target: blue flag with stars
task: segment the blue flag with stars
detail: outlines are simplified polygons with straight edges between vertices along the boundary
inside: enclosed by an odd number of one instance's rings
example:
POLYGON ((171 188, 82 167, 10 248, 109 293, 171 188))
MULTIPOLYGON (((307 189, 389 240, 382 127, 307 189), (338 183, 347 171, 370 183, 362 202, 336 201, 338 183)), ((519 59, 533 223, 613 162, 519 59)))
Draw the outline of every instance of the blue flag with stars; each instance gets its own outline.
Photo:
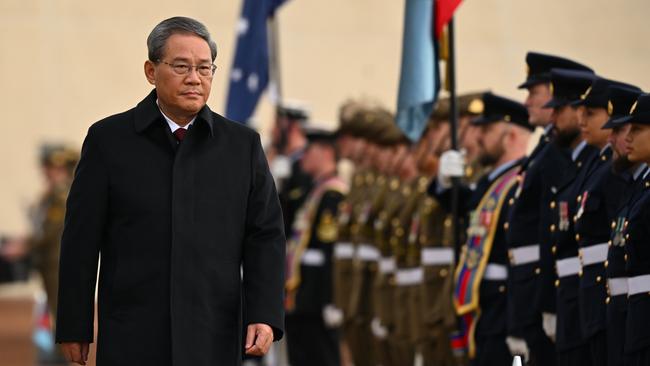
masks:
POLYGON ((229 87, 226 108, 226 117, 235 121, 246 123, 252 115, 259 99, 269 82, 269 55, 267 33, 267 20, 274 15, 275 11, 285 0, 243 0, 242 12, 237 27, 237 42, 234 61, 231 70, 229 87))
POLYGON ((406 0, 401 70, 399 86, 396 121, 399 127, 410 140, 417 141, 425 129, 429 116, 432 111, 439 88, 439 78, 438 61, 436 53, 434 40, 432 34, 433 0, 406 0))

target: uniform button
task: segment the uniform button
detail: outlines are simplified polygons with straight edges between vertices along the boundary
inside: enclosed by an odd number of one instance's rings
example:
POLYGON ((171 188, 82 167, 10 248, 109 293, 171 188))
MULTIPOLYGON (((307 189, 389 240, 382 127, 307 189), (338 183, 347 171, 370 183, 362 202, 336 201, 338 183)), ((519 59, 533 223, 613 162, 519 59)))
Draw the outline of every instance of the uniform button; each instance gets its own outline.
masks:
POLYGON ((609 263, 607 260, 604 262, 604 267, 607 268, 609 263))
POLYGON ((624 224, 625 228, 626 227, 629 225, 629 221, 625 221, 624 224))
POLYGON ((555 246, 552 246, 551 250, 552 254, 556 254, 557 250, 557 246, 553 245, 555 246))
POLYGON ((582 196, 577 196, 576 200, 579 204, 582 200, 582 196))
POLYGON ((541 269, 540 268, 536 268, 535 270, 535 274, 539 275, 541 273, 541 269))
POLYGON ((626 253, 624 256, 624 260, 627 261, 628 259, 628 257, 626 253))
POLYGON ((613 243, 612 240, 609 240, 608 243, 609 246, 612 246, 613 243))
POLYGON ((598 283, 600 283, 602 281, 602 277, 601 276, 597 276, 596 281, 598 283))
POLYGON ((615 229, 616 227, 616 222, 614 221, 612 221, 611 225, 611 229, 615 229))
POLYGON ((609 304, 610 302, 610 297, 608 296, 605 301, 606 304, 609 304))
POLYGON ((509 228, 509 224, 507 221, 503 226, 504 230, 508 230, 509 228))
POLYGON ((580 235, 578 234, 575 235, 575 240, 578 241, 580 241, 580 235))
POLYGON ((645 186, 646 188, 650 187, 650 182, 645 182, 645 186))
POLYGON ((573 218, 573 222, 576 223, 577 223, 578 218, 577 215, 574 215, 573 218))
POLYGON ((555 287, 559 287, 560 285, 560 281, 558 278, 555 282, 555 287))
POLYGON ((629 233, 625 235, 625 239, 629 239, 630 236, 629 233))
POLYGON ((578 274, 581 278, 583 276, 583 272, 581 269, 578 274))
POLYGON ((508 205, 513 205, 514 203, 514 198, 510 198, 508 202, 510 204, 508 205))
POLYGON ((607 159, 607 158, 604 154, 602 157, 601 155, 601 160, 604 161, 608 160, 607 159))
POLYGON ((550 204, 550 208, 553 209, 556 207, 556 203, 555 201, 551 201, 550 204))
POLYGON ((448 274, 448 270, 443 268, 439 272, 440 277, 446 277, 448 274))
POLYGON ((580 161, 578 162, 577 163, 577 168, 581 168, 582 164, 582 162, 580 161))
POLYGON ((396 235, 400 237, 404 235, 404 229, 400 227, 396 229, 396 235))
POLYGON ((499 292, 503 293, 507 290, 506 289, 504 285, 500 285, 502 286, 499 286, 499 292))
POLYGON ((555 224, 552 224, 550 227, 550 232, 555 232, 556 227, 555 224))

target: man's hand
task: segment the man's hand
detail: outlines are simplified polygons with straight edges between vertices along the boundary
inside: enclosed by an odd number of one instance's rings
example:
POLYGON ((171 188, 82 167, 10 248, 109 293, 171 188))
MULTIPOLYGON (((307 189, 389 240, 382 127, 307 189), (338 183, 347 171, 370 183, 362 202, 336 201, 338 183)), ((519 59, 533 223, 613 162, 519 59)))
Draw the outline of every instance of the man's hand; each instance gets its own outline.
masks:
POLYGON ((269 325, 258 323, 248 325, 245 347, 245 352, 247 355, 258 356, 264 356, 268 352, 273 340, 273 333, 272 329, 269 325))
POLYGON ((68 362, 72 362, 76 363, 80 365, 85 365, 88 359, 89 347, 89 343, 70 342, 72 343, 61 343, 61 348, 64 356, 68 362))

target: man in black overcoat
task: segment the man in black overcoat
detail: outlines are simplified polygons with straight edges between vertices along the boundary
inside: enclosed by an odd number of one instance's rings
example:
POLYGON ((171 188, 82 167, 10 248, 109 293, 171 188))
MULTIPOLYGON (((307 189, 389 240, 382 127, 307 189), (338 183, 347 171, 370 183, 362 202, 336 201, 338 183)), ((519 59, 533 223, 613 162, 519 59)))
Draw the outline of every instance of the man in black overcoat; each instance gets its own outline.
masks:
POLYGON ((60 280, 56 338, 70 361, 85 365, 89 345, 93 340, 93 318, 98 262, 99 258, 97 366, 139 365, 176 366, 240 365, 244 353, 260 356, 266 353, 272 341, 283 336, 283 299, 285 242, 282 217, 277 194, 257 133, 212 112, 206 105, 215 67, 216 47, 204 25, 190 18, 174 17, 159 23, 147 38, 148 58, 144 66, 145 76, 155 89, 133 109, 104 119, 92 125, 85 140, 68 201, 60 260, 60 280))

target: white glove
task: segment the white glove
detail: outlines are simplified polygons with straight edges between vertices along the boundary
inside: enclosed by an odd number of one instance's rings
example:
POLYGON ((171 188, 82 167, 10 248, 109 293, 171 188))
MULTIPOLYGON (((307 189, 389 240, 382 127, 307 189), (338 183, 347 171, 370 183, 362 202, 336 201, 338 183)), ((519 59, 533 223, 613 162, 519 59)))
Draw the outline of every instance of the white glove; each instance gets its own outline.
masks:
POLYGON ((343 311, 332 304, 326 304, 322 311, 325 325, 329 328, 336 328, 341 326, 343 322, 343 311))
POLYGON ((378 318, 374 318, 371 322, 371 330, 374 336, 379 339, 383 339, 387 338, 388 333, 388 329, 384 326, 381 323, 380 319, 378 318))
POLYGON ((515 356, 513 360, 513 362, 512 366, 523 366, 522 363, 521 357, 519 356, 515 356))
POLYGON ((271 162, 270 170, 273 176, 277 179, 283 179, 287 177, 291 174, 291 163, 290 159, 286 156, 282 155, 277 155, 271 162))
POLYGON ((456 177, 463 177, 465 172, 464 154, 460 151, 456 150, 448 150, 441 155, 439 162, 439 168, 437 177, 439 186, 444 189, 451 187, 451 178, 456 177))
POLYGON ((523 356, 525 363, 529 358, 529 349, 524 339, 520 338, 513 337, 507 336, 506 341, 507 345, 510 351, 513 356, 523 356))
POLYGON ((544 331, 549 338, 554 342, 555 342, 556 336, 556 325, 557 321, 556 314, 543 312, 545 313, 542 313, 543 317, 543 327, 544 331))

